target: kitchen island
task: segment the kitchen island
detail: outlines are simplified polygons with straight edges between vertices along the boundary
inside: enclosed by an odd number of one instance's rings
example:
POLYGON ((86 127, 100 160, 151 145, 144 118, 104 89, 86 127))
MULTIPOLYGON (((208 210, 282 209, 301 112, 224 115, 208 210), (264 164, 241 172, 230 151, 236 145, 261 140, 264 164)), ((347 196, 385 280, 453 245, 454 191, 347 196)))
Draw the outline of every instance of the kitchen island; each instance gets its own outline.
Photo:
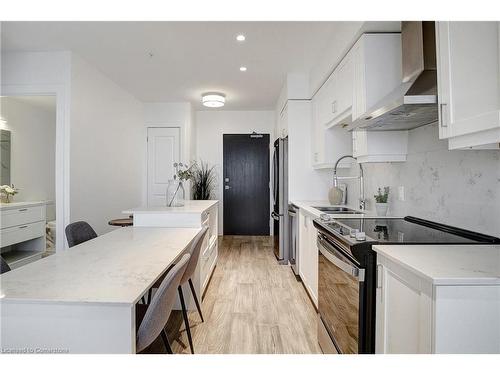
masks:
POLYGON ((118 229, 71 248, 9 272, 0 275, 0 350, 5 353, 35 353, 39 352, 70 353, 135 353, 135 305, 161 275, 187 250, 190 243, 199 232, 201 228, 150 228, 128 227, 118 229))
POLYGON ((376 245, 372 247, 377 253, 376 353, 500 353, 500 245, 376 245))
MULTIPOLYGON (((186 200, 184 206, 176 207, 157 206, 149 207, 140 207, 126 210, 122 212, 133 216, 133 227, 160 227, 183 228, 200 228, 205 225, 209 227, 208 233, 204 240, 199 261, 192 280, 197 296, 203 296, 216 265, 218 257, 218 200, 186 200)), ((188 309, 192 310, 196 309, 195 303, 190 291, 186 291, 186 304, 188 309)), ((180 309, 179 301, 175 308, 180 309)))

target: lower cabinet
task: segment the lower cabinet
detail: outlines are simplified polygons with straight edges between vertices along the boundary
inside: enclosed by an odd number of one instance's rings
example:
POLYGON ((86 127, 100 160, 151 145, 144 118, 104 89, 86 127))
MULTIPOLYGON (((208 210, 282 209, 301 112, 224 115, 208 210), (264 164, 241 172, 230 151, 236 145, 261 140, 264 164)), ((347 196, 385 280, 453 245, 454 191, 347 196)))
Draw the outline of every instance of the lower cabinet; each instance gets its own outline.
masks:
POLYGON ((435 285, 428 279, 414 273, 378 253, 377 268, 376 328, 376 353, 500 353, 500 306, 499 301, 500 285, 435 285))
POLYGON ((318 304, 318 250, 316 242, 317 236, 317 231, 313 224, 314 217, 307 214, 304 210, 300 209, 299 212, 299 263, 298 267, 300 276, 304 285, 316 308, 318 304))

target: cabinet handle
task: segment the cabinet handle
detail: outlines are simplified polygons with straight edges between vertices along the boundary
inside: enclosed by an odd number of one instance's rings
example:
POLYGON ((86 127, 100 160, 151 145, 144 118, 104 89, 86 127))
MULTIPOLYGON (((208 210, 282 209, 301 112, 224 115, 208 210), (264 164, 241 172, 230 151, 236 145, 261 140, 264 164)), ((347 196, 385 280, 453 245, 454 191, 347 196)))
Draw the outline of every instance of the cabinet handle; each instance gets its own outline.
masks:
POLYGON ((17 211, 22 212, 29 210, 26 208, 22 208, 24 209, 20 209, 17 211))
POLYGON ((28 227, 27 225, 23 225, 25 226, 20 226, 19 229, 24 229, 28 227))
POLYGON ((332 104, 332 113, 336 113, 337 109, 336 106, 337 101, 333 101, 332 104))
POLYGON ((376 277, 377 281, 377 289, 381 289, 382 287, 382 264, 378 264, 377 267, 377 273, 376 277))
POLYGON ((441 120, 441 127, 448 127, 447 121, 446 121, 444 109, 445 109, 447 105, 446 103, 442 103, 440 104, 441 120))

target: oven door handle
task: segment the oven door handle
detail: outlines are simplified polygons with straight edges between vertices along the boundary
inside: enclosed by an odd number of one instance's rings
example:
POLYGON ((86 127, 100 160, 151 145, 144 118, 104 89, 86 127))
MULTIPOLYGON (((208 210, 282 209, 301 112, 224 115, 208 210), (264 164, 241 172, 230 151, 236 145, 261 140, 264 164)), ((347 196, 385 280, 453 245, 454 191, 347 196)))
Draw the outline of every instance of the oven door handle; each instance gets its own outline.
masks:
POLYGON ((319 236, 317 240, 319 250, 324 257, 343 271, 356 278, 358 281, 363 282, 364 280, 364 270, 356 267, 344 261, 339 255, 338 251, 324 239, 319 236))

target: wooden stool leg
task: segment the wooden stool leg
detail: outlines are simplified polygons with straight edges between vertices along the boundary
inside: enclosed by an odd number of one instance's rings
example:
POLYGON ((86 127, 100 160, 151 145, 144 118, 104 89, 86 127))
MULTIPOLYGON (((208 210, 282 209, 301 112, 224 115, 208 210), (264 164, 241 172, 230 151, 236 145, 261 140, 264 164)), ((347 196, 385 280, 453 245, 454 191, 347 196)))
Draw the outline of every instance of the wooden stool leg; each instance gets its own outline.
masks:
POLYGON ((192 341, 191 333, 190 328, 188 317, 183 294, 182 288, 179 284, 178 290, 181 304, 183 317, 187 333, 189 343, 192 355, 193 353, 194 355, 194 349, 192 341))
POLYGON ((189 285, 193 295, 197 309, 201 318, 202 322, 204 322, 204 319, 202 314, 201 307, 198 300, 193 284, 191 278, 188 281, 189 285))

